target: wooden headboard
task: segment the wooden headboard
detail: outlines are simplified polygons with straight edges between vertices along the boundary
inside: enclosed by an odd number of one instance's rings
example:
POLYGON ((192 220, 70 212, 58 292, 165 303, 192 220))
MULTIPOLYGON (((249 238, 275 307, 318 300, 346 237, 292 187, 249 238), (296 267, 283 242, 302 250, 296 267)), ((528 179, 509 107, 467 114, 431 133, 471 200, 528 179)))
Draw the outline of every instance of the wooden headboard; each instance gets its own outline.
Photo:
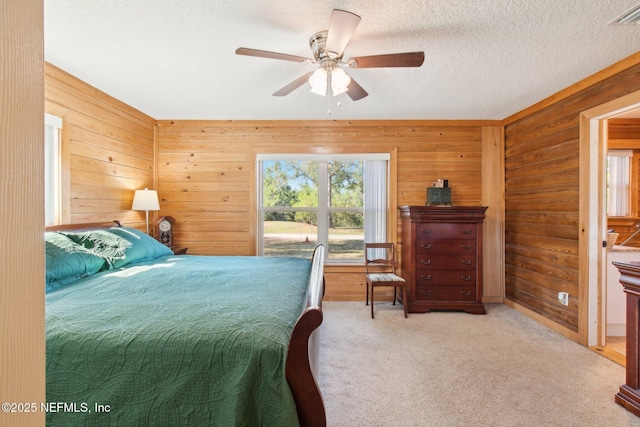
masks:
POLYGON ((122 227, 122 225, 119 221, 115 220, 110 222, 88 223, 68 224, 64 224, 49 226, 45 227, 45 231, 49 232, 60 231, 83 231, 101 229, 107 229, 115 226, 122 227))

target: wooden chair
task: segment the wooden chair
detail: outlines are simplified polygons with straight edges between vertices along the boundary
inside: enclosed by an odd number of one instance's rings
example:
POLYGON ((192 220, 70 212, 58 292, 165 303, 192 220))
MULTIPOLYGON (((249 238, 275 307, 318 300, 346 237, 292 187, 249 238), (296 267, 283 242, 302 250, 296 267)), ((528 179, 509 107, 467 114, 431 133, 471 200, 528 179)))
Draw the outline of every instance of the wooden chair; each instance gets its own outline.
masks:
POLYGON ((394 290, 393 304, 395 305, 397 296, 397 288, 400 287, 404 288, 402 294, 402 303, 404 310, 404 317, 408 317, 407 311, 406 294, 406 280, 396 274, 395 248, 393 243, 365 243, 365 268, 366 284, 367 288, 366 293, 366 305, 369 305, 369 288, 371 288, 371 317, 374 318, 374 288, 381 286, 392 286, 394 290))

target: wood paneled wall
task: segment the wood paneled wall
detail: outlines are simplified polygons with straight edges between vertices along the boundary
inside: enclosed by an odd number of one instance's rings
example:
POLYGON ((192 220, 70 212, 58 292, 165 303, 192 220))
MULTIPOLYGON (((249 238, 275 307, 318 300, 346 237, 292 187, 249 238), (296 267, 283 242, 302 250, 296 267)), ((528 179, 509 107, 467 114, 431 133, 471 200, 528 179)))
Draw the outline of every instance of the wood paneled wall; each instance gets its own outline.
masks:
MULTIPOLYGON (((41 0, 3 0, 0 5, 0 182, 2 186, 0 196, 0 401, 18 403, 45 402, 44 281, 45 274, 44 227, 44 185, 43 68, 43 4, 41 0)), ((45 422, 45 412, 9 412, 2 410, 0 414, 0 426, 42 426, 45 422)))
MULTIPOLYGON (((175 240, 178 245, 188 247, 190 254, 219 255, 255 255, 256 230, 255 157, 257 153, 317 153, 390 152, 394 160, 391 177, 392 223, 396 218, 399 204, 425 204, 427 187, 438 178, 448 179, 453 191, 453 202, 459 205, 488 204, 492 230, 484 246, 492 255, 485 258, 495 266, 502 263, 502 195, 500 191, 502 163, 500 121, 162 121, 158 122, 50 64, 46 64, 45 84, 46 112, 63 117, 64 222, 85 222, 119 220, 130 226, 144 227, 144 213, 130 210, 134 190, 146 187, 159 190, 161 210, 154 215, 172 215, 177 221, 175 240)), ((332 266, 327 268, 328 299, 364 299, 362 267, 332 266)), ((503 297, 501 268, 487 268, 491 275, 490 280, 485 280, 485 294, 488 302, 501 302, 503 297)))
MULTIPOLYGON (((158 121, 158 188, 161 201, 161 214, 175 216, 177 223, 176 241, 179 246, 189 247, 189 253, 211 255, 255 255, 256 228, 255 157, 257 153, 337 153, 382 152, 393 153, 391 184, 393 218, 397 218, 397 206, 406 204, 425 205, 426 187, 439 178, 448 179, 453 192, 453 203, 459 205, 480 205, 483 201, 483 126, 496 127, 495 122, 436 121, 158 121)), ((327 299, 364 299, 364 279, 361 267, 329 267, 327 271, 327 299)))
POLYGON ((589 262, 579 258, 579 173, 579 158, 580 112, 640 89, 640 68, 637 57, 631 63, 618 64, 532 107, 506 119, 505 138, 505 289, 507 299, 539 315, 539 319, 547 319, 566 335, 578 339, 578 301, 579 287, 578 274, 579 264, 589 262), (568 308, 559 304, 557 297, 559 290, 571 294, 568 308))
POLYGON ((616 119, 609 119, 607 125, 609 144, 614 143, 614 144, 636 149, 640 148, 639 144, 640 142, 640 118, 618 118, 616 119))
POLYGON ((45 111, 63 118, 62 140, 62 173, 63 199, 62 222, 68 223, 108 221, 118 219, 131 226, 144 228, 144 212, 130 211, 135 189, 154 188, 154 148, 155 120, 50 64, 45 65, 45 111))

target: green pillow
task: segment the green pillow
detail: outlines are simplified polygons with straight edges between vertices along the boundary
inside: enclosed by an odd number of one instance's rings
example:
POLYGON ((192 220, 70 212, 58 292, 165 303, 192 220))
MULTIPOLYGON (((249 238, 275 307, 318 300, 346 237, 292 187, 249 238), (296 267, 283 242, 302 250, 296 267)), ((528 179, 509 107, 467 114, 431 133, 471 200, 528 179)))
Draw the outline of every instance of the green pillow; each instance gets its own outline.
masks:
POLYGON ((75 233, 67 232, 62 232, 68 237, 90 250, 106 259, 110 269, 119 268, 134 263, 152 260, 161 256, 169 255, 173 255, 171 249, 137 229, 125 227, 114 227, 109 229, 75 233))
POLYGON ((106 230, 95 230, 83 232, 59 232, 94 253, 106 259, 108 265, 108 269, 114 269, 126 265, 126 249, 132 245, 129 241, 121 237, 106 230))
POLYGON ((45 239, 46 267, 46 292, 85 277, 94 274, 102 269, 106 264, 106 260, 98 255, 90 251, 61 234, 53 232, 45 232, 45 239))
POLYGON ((162 244, 154 238, 137 229, 125 227, 114 227, 108 230, 108 231, 127 240, 132 245, 126 248, 126 260, 128 264, 152 260, 162 256, 173 255, 172 249, 162 244))

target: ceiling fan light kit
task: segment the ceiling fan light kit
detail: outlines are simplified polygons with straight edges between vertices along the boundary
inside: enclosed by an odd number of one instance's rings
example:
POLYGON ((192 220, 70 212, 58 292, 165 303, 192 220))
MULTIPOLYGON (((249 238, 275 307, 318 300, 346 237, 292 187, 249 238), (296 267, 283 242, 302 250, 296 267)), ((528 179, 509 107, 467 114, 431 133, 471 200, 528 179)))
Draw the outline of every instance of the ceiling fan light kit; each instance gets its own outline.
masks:
POLYGON ((334 68, 330 74, 330 78, 332 91, 334 96, 336 96, 346 92, 351 81, 350 77, 345 71, 340 68, 334 68))
POLYGON ((308 81, 311 87, 311 92, 319 95, 326 96, 327 82, 328 74, 324 68, 320 68, 315 71, 312 74, 309 78, 308 81))
POLYGON ((412 52, 377 55, 349 58, 346 62, 342 60, 344 51, 357 27, 361 19, 358 15, 343 10, 333 9, 328 30, 315 33, 309 40, 309 45, 313 53, 314 59, 274 52, 241 47, 236 50, 236 54, 305 63, 319 64, 319 68, 300 77, 274 93, 273 96, 285 96, 306 83, 311 86, 311 92, 324 96, 330 95, 335 96, 345 93, 354 101, 364 98, 369 94, 350 76, 340 67, 355 68, 409 67, 420 67, 424 61, 424 52, 412 52), (327 93, 330 87, 331 93, 327 93))
POLYGON ((336 67, 328 71, 326 67, 322 67, 313 72, 308 81, 311 87, 311 92, 323 96, 327 96, 327 90, 330 86, 332 95, 336 96, 346 92, 351 81, 351 78, 347 75, 345 71, 340 68, 336 67))

